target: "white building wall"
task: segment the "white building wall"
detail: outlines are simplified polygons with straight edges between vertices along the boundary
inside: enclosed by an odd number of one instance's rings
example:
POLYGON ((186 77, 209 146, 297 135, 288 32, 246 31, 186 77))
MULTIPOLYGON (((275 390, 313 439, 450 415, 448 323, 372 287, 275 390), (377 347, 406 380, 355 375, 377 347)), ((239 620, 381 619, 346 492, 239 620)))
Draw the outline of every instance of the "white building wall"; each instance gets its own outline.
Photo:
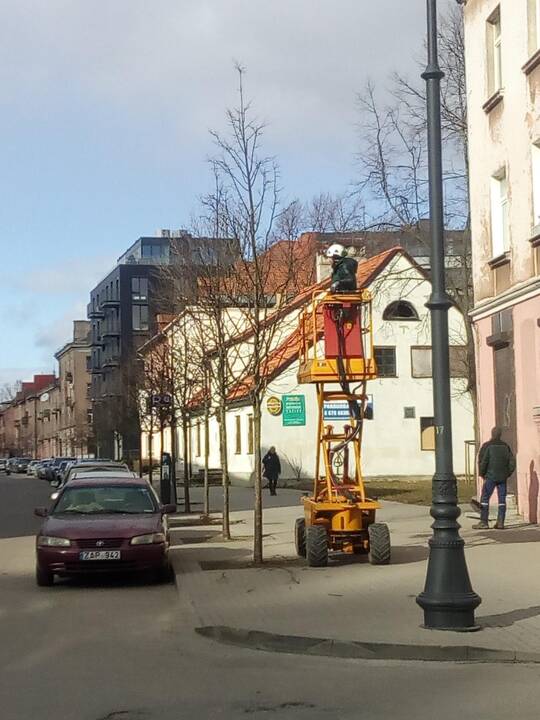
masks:
MULTIPOLYGON (((376 346, 396 346, 397 377, 379 379, 368 383, 368 393, 373 396, 374 420, 366 420, 363 447, 363 471, 365 476, 431 476, 434 471, 434 451, 421 449, 420 417, 433 417, 431 378, 413 378, 411 372, 411 346, 430 346, 430 318, 425 305, 431 290, 429 281, 401 254, 393 260, 371 287, 375 299, 373 304, 374 340, 376 346), (419 321, 383 321, 383 311, 395 299, 405 299, 414 306, 419 316, 419 321), (415 418, 404 419, 404 407, 415 407, 415 418)), ((317 442, 317 401, 315 385, 300 385, 297 380, 298 364, 297 360, 269 384, 263 407, 261 435, 263 454, 274 444, 282 462, 282 479, 294 479, 300 470, 304 477, 313 477, 317 442), (306 425, 301 427, 284 427, 282 416, 271 416, 266 409, 266 397, 300 393, 306 397, 306 425)), ((230 408, 227 414, 228 457, 231 482, 246 484, 253 482, 253 454, 248 452, 248 416, 253 412, 249 406, 230 408), (236 452, 236 416, 241 424, 241 453, 236 452)), ((463 393, 465 381, 461 379, 452 379, 452 393, 454 468, 457 475, 465 472, 465 441, 474 439, 472 405, 469 396, 463 393)), ((191 421, 191 459, 193 476, 204 466, 204 422, 202 416, 191 421), (196 421, 200 422, 200 456, 197 452, 196 421)), ((220 468, 219 445, 219 427, 215 417, 210 417, 210 449, 209 468, 220 468)), ((464 344, 463 318, 452 308, 449 317, 451 344, 464 344)), ((294 311, 284 322, 288 334, 297 327, 298 311, 294 311)), ((154 457, 159 457, 159 433, 154 439, 154 457)), ((281 328, 276 336, 283 340, 283 333, 281 328)), ((143 439, 143 455, 148 442, 143 439)), ((180 453, 183 458, 183 448, 179 442, 180 453)))

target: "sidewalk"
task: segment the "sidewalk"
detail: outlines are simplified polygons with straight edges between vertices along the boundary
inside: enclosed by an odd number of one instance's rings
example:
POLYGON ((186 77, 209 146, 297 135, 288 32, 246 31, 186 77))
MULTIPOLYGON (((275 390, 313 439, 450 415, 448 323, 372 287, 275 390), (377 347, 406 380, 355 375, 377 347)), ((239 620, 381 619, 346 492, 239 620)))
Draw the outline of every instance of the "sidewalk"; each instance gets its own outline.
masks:
POLYGON ((476 615, 482 631, 474 633, 456 633, 422 630, 422 613, 414 599, 424 586, 431 520, 428 508, 387 502, 377 518, 389 524, 392 536, 392 565, 372 567, 365 557, 342 556, 326 568, 309 568, 295 554, 293 539, 294 519, 302 515, 299 505, 264 510, 265 564, 262 568, 251 568, 252 512, 242 511, 231 513, 233 540, 228 543, 219 542, 219 526, 189 526, 189 519, 179 516, 172 531, 172 555, 179 591, 189 596, 204 634, 226 642, 289 652, 312 652, 334 655, 419 659, 489 659, 489 654, 479 648, 502 651, 492 657, 496 661, 540 661, 540 577, 539 568, 540 527, 516 525, 504 531, 471 531, 475 517, 465 510, 461 520, 469 570, 475 591, 484 599, 476 615))

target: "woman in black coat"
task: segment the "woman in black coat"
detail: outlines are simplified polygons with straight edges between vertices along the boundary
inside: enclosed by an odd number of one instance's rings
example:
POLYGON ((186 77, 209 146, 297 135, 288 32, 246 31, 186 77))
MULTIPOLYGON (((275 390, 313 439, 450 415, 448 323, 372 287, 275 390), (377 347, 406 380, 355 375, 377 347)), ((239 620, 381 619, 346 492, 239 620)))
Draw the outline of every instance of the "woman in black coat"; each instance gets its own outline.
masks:
POLYGON ((271 495, 276 495, 276 488, 278 479, 281 472, 281 466, 279 457, 274 446, 273 445, 262 459, 263 469, 263 476, 268 479, 268 484, 271 495))

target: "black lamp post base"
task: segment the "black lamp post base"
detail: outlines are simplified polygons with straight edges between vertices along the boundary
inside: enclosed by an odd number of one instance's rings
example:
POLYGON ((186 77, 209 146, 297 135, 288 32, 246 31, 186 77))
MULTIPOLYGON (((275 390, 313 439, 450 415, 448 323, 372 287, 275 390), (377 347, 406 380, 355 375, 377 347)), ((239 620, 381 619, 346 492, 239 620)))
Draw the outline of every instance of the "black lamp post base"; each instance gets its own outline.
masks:
POLYGON ((416 599, 417 604, 424 610, 424 627, 428 629, 446 630, 460 632, 469 632, 481 629, 475 621, 475 611, 481 602, 480 596, 475 593, 471 585, 466 564, 463 541, 458 535, 459 526, 455 517, 460 512, 458 507, 436 505, 431 515, 443 515, 433 524, 434 536, 430 541, 430 553, 425 589, 416 599))
POLYGON ((480 603, 480 599, 474 592, 459 596, 453 595, 451 599, 436 599, 428 597, 423 593, 417 597, 417 602, 424 611, 424 622, 422 628, 442 631, 463 632, 475 632, 481 630, 481 626, 475 623, 475 609, 480 603))

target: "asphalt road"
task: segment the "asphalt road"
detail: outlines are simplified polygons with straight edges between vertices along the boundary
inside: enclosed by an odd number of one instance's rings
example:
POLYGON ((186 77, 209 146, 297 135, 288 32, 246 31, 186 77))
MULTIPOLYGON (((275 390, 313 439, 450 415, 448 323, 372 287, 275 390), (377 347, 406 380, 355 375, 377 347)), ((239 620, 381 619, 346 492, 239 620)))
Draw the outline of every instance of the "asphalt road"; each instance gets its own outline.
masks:
MULTIPOLYGON (((528 666, 508 666, 365 662, 282 655, 229 648, 194 635, 195 615, 180 585, 154 585, 135 580, 115 580, 59 583, 53 588, 36 588, 33 576, 33 535, 36 524, 31 513, 35 505, 43 504, 50 490, 43 482, 16 475, 8 479, 0 476, 0 717, 4 720, 180 720, 238 720, 242 718, 298 720, 430 720, 471 719, 508 720, 511 716, 526 720, 537 718, 540 668, 528 666)), ((306 597, 306 613, 313 613, 314 635, 318 628, 318 615, 306 597)), ((369 622, 363 618, 351 618, 351 623, 369 622)))

